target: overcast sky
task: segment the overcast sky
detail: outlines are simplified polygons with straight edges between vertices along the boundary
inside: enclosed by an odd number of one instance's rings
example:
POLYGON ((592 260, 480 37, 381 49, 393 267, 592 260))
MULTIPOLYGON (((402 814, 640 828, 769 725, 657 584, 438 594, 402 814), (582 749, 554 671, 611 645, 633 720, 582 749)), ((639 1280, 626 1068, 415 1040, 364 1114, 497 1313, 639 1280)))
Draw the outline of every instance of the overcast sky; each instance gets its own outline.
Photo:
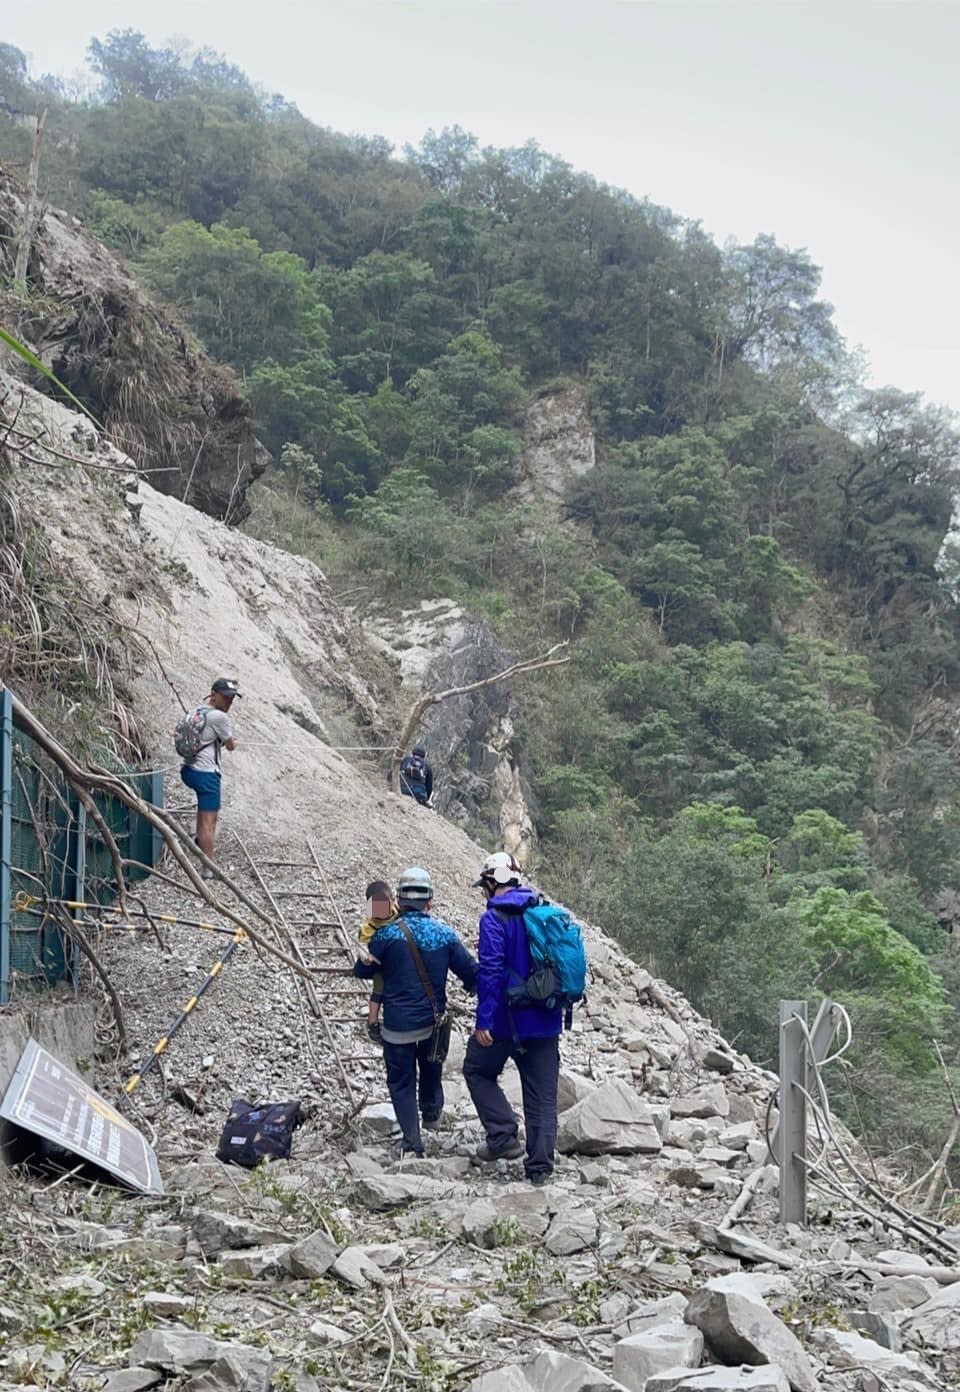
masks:
POLYGON ((957 155, 960 126, 960 0, 832 0, 459 0, 258 0, 84 0, 48 0, 7 10, 0 37, 26 51, 34 71, 78 72, 89 37, 122 27, 140 28, 156 46, 175 36, 218 49, 269 90, 282 92, 315 121, 343 131, 385 134, 394 144, 417 143, 427 128, 460 123, 487 144, 515 145, 530 138, 601 179, 697 219, 720 241, 770 232, 783 244, 806 248, 824 271, 823 291, 846 338, 869 355, 872 381, 917 390, 960 411, 960 298, 957 155))

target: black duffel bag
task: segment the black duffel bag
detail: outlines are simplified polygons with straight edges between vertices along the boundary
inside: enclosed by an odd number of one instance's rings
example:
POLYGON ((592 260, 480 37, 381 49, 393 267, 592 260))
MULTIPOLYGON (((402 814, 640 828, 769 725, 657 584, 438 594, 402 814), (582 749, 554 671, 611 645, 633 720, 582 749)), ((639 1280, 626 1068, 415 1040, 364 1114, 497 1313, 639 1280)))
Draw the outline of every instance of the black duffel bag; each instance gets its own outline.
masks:
POLYGON ((300 1100, 275 1103, 254 1104, 243 1098, 233 1100, 216 1152, 217 1158, 223 1162, 236 1164, 246 1168, 254 1168, 263 1162, 290 1158, 293 1134, 304 1122, 300 1100))

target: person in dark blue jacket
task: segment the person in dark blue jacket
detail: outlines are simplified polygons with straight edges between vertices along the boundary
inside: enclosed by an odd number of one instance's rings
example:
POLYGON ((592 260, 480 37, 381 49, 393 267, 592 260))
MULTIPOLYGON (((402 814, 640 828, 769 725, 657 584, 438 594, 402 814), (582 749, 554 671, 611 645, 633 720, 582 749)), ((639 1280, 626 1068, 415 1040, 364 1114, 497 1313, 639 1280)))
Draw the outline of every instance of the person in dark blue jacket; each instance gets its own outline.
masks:
POLYGON ((383 1011, 381 1029, 389 1093, 403 1136, 401 1154, 424 1155, 420 1126, 436 1130, 443 1110, 442 1063, 431 1063, 428 1056, 435 1023, 434 1005, 427 993, 402 924, 407 926, 416 941, 439 1014, 446 1012, 447 973, 452 970, 471 994, 476 990, 477 964, 452 927, 430 915, 434 890, 429 872, 415 866, 402 874, 397 887, 398 918, 377 930, 354 967, 355 975, 366 980, 383 974, 383 1011))
POLYGON ((559 1037, 562 1031, 562 1008, 548 1009, 538 1005, 508 1005, 507 989, 521 987, 531 973, 530 954, 522 914, 540 900, 536 891, 521 885, 522 871, 512 856, 500 851, 487 858, 475 887, 482 888, 488 902, 479 924, 476 1030, 465 1052, 464 1075, 487 1139, 477 1152, 477 1160, 514 1159, 525 1153, 518 1132, 518 1121, 498 1081, 509 1057, 514 1059, 520 1075, 526 1135, 525 1172, 534 1184, 543 1184, 553 1172, 557 1127, 557 1090, 559 1070, 559 1037))

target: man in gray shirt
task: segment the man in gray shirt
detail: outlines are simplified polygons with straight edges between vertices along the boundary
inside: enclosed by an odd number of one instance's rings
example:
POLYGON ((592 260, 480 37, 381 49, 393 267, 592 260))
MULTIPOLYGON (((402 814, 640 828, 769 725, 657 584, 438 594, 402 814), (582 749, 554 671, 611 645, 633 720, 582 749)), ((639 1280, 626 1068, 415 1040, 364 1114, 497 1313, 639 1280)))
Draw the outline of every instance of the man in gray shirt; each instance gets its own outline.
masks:
MULTIPOLYGON (((207 699, 191 713, 189 720, 198 730, 198 750, 181 768, 181 779, 197 796, 196 843, 209 858, 214 857, 218 816, 221 805, 221 752, 224 748, 232 752, 237 746, 229 713, 234 699, 240 696, 237 681, 222 677, 214 681, 207 699)), ((209 878, 212 872, 204 870, 204 877, 209 878)))

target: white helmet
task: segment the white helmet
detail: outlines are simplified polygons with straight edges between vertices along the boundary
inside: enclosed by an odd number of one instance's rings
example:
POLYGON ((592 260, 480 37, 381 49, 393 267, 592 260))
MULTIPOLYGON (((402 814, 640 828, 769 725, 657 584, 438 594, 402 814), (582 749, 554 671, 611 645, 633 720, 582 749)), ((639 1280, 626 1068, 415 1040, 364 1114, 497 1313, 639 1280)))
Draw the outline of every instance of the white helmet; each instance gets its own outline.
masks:
POLYGON ((423 868, 414 866, 404 870, 398 879, 397 892, 398 900, 407 902, 426 901, 433 897, 433 886, 430 872, 423 868))
POLYGON ((494 853, 487 857, 481 868, 478 880, 474 883, 473 888, 481 887, 485 881, 492 881, 498 885, 504 886, 511 883, 520 884, 522 877, 522 870, 518 862, 511 854, 502 851, 494 853))

